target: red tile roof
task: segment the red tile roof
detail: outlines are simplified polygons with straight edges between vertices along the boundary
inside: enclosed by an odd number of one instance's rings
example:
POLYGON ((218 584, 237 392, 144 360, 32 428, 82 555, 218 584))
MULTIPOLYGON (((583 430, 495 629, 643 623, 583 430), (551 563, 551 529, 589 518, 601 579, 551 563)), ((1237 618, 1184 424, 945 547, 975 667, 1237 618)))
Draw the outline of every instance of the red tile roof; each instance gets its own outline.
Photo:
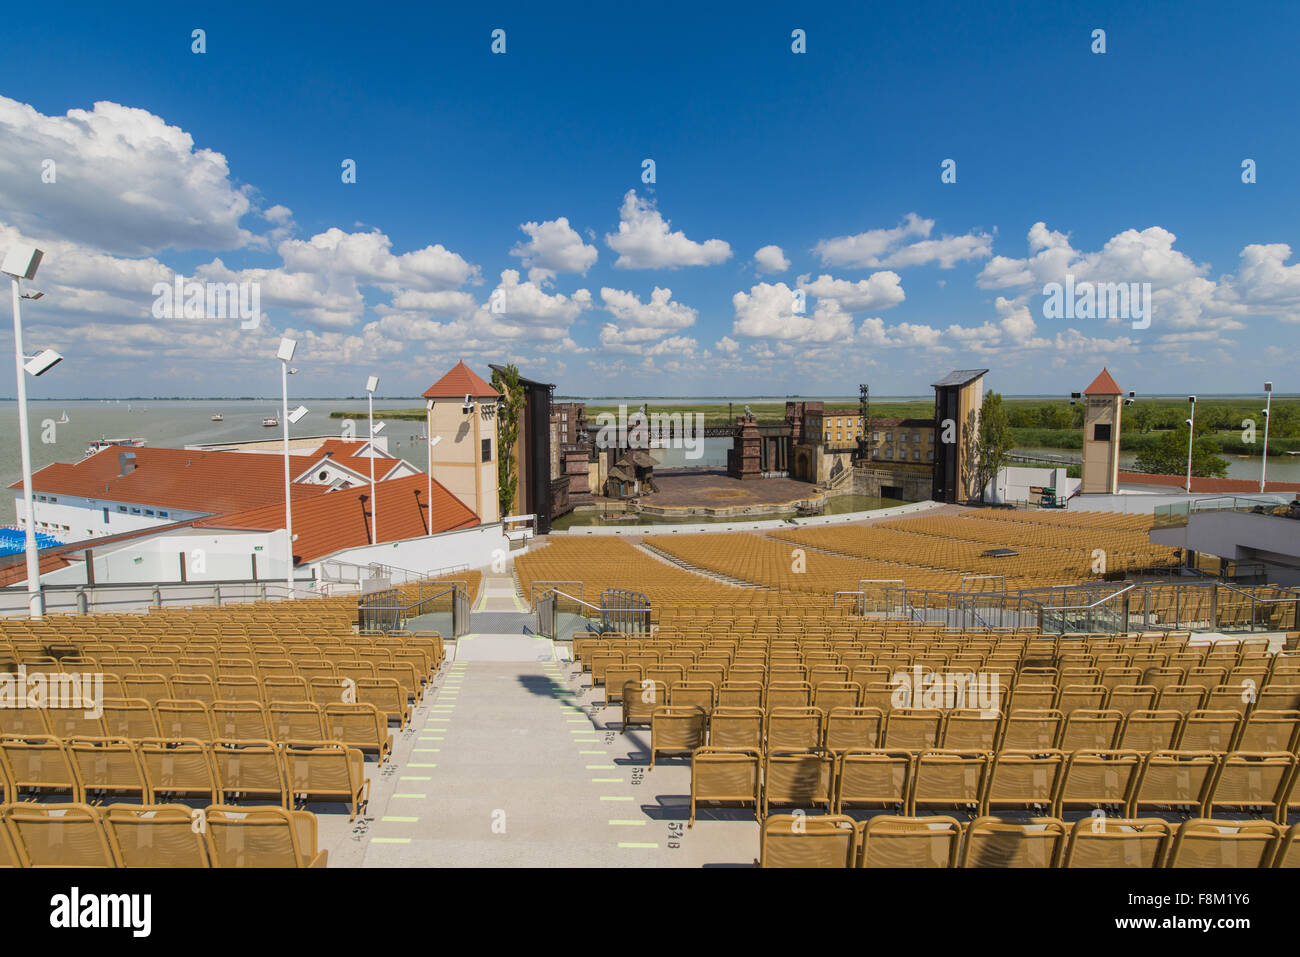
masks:
MULTIPOLYGON (((370 544, 368 486, 332 491, 300 503, 295 499, 293 511, 294 553, 298 562, 309 562, 344 549, 370 544)), ((379 541, 384 542, 420 537, 425 534, 428 480, 424 473, 387 481, 377 486, 379 541)), ((201 519, 194 523, 195 527, 270 531, 284 528, 283 507, 266 506, 240 512, 201 519)), ((472 527, 479 524, 478 516, 438 482, 433 481, 432 533, 436 533, 472 527)))
MULTIPOLYGON (((368 479, 370 466, 370 457, 358 454, 365 443, 364 439, 349 441, 338 439, 331 439, 324 442, 309 458, 313 468, 328 456, 330 461, 351 470, 368 479)), ((375 461, 375 477, 378 481, 401 464, 401 459, 378 450, 378 455, 375 461)))
POLYGON ((1084 391, 1083 395, 1122 395, 1123 392, 1104 366, 1102 371, 1084 391))
MULTIPOLYGON (((74 464, 54 463, 33 474, 33 489, 43 494, 68 495, 169 509, 181 509, 216 514, 284 502, 283 457, 279 454, 139 447, 135 448, 107 448, 74 464), (123 476, 120 472, 119 452, 134 452, 136 469, 123 476)), ((290 475, 299 475, 318 460, 313 456, 290 455, 290 475)), ((295 484, 293 490, 294 500, 324 495, 325 487, 295 484)), ((21 480, 8 488, 21 489, 21 480)))
POLYGON ((422 394, 426 398, 454 398, 461 399, 468 394, 473 398, 488 397, 499 397, 500 393, 474 372, 461 360, 447 373, 422 394))
MULTIPOLYGON (((1192 481, 1192 492, 1213 494, 1228 493, 1259 494, 1259 480, 1245 479, 1223 479, 1193 476, 1192 481)), ((1119 471, 1119 481, 1124 484, 1157 486, 1181 490, 1186 486, 1186 475, 1177 475, 1142 473, 1119 471)), ((1300 492, 1300 483, 1288 483, 1267 481, 1266 492, 1300 492)))

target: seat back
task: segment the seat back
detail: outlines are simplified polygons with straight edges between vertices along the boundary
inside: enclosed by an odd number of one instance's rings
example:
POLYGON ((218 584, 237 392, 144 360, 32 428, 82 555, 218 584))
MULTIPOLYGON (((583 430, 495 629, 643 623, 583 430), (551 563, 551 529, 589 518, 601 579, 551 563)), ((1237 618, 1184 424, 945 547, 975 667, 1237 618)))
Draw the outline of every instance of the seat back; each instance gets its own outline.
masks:
POLYGON ((1274 823, 1262 821, 1225 821, 1201 819, 1190 819, 1181 824, 1174 839, 1167 866, 1177 868, 1256 868, 1270 865, 1275 860, 1277 848, 1282 839, 1282 829, 1274 823))
POLYGON ((930 867, 957 867, 963 829, 955 818, 944 816, 912 817, 876 816, 860 824, 858 866, 863 867, 903 868, 930 867))
POLYGON ((718 707, 710 717, 708 732, 709 748, 747 748, 762 751, 764 736, 764 711, 758 707, 718 707))
POLYGON ((766 868, 844 868, 853 866, 856 858, 856 825, 851 818, 836 815, 812 817, 780 814, 764 818, 760 841, 760 866, 766 868))
POLYGON ((980 817, 967 825, 960 867, 1022 868, 1045 868, 1058 866, 1067 840, 1067 826, 1057 818, 1034 818, 1026 823, 1007 822, 995 817, 980 817))
POLYGON ((182 805, 111 805, 103 813, 110 846, 122 866, 160 868, 205 868, 211 866, 203 833, 203 813, 182 805))
POLYGON ((1062 866, 1075 868, 1162 867, 1172 839, 1172 831, 1169 823, 1157 818, 1118 818, 1101 815, 1083 818, 1072 825, 1062 866))
POLYGON ((865 748, 861 749, 848 749, 838 752, 834 809, 839 814, 846 805, 878 807, 905 811, 908 806, 915 756, 909 750, 865 748))
POLYGON ((149 802, 156 802, 160 794, 185 795, 205 798, 214 803, 218 801, 219 786, 217 775, 208 744, 191 739, 144 738, 137 742, 138 752, 149 788, 149 802))
POLYGON ((22 804, 8 805, 3 814, 25 866, 44 868, 50 867, 107 868, 118 866, 108 842, 99 813, 84 803, 36 805, 22 804))
POLYGON ((242 808, 218 805, 208 809, 206 837, 210 857, 214 867, 259 867, 292 868, 308 866, 307 851, 300 840, 299 827, 288 810, 274 807, 242 808))

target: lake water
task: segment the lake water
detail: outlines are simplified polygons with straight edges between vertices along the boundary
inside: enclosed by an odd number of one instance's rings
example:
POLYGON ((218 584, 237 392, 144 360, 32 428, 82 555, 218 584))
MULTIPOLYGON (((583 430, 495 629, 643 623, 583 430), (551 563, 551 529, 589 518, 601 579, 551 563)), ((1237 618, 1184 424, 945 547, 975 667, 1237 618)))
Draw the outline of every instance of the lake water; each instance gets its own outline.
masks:
MULTIPOLYGON (((1300 482, 1300 456, 1282 456, 1270 455, 1267 470, 1268 482, 1300 482)), ((1260 457, 1240 457, 1234 454, 1224 455, 1228 462, 1227 477, 1235 479, 1252 479, 1257 482, 1260 476, 1260 457)), ((1081 457, 1081 451, 1038 447, 1018 447, 1013 451, 1025 454, 1070 457, 1081 457)), ((1137 458, 1137 453, 1121 452, 1119 458, 1121 470, 1130 470, 1137 458)), ((1016 463, 1032 467, 1030 463, 1016 463)))

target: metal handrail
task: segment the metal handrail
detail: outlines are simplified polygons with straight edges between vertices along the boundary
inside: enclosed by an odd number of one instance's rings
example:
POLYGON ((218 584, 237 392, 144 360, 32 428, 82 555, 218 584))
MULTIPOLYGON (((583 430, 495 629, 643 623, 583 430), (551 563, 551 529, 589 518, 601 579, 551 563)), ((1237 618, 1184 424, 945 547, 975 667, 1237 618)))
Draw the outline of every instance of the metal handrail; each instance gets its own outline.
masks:
MULTIPOLYGON (((543 600, 548 594, 552 594, 563 597, 575 602, 580 606, 591 609, 598 613, 602 613, 604 609, 599 606, 593 605, 580 598, 577 598, 555 588, 550 588, 541 595, 543 600)), ((532 609, 536 611, 537 606, 535 602, 532 609)))
MULTIPOLYGON (((536 598, 538 586, 540 586, 544 589, 556 585, 570 585, 575 584, 579 585, 579 594, 583 591, 584 582, 580 580, 537 580, 530 583, 529 594, 529 601, 531 606, 535 611, 537 603, 536 598)), ((580 601, 583 599, 579 598, 574 600, 580 601)))
MULTIPOLYGON (((1125 587, 1090 604, 1086 605, 1062 606, 1054 606, 1040 605, 1040 611, 1047 612, 1084 611, 1092 609, 1132 590, 1139 583, 1130 583, 1125 587)), ((1037 601, 1034 599, 1026 599, 1030 601, 1037 601)))

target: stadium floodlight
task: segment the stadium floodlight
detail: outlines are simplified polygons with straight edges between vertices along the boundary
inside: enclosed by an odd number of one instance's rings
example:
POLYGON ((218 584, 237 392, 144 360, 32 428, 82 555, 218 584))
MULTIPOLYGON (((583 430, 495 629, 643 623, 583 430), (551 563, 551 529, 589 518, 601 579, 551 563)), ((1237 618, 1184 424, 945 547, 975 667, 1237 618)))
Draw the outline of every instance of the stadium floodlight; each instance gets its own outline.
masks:
POLYGON ((45 349, 26 360, 24 367, 25 371, 34 377, 40 377, 64 359, 62 355, 53 349, 45 349))
POLYGON ((282 337, 277 352, 277 358, 286 363, 292 360, 296 349, 297 340, 287 337, 282 337))
MULTIPOLYGON (((442 436, 427 437, 427 474, 428 496, 428 505, 431 517, 432 513, 432 450, 440 443, 442 436)), ((429 534, 431 534, 431 518, 429 527, 428 525, 429 534)))
POLYGON ((300 405, 288 414, 288 420, 290 424, 296 424, 310 411, 304 406, 300 405))
POLYGON ((1265 381, 1264 386, 1266 397, 1266 406, 1263 412, 1265 419, 1265 426, 1263 452, 1261 463, 1260 494, 1265 493, 1268 440, 1271 409, 1271 394, 1273 390, 1273 385, 1272 381, 1265 381))
POLYGON ((282 394, 281 420, 283 443, 286 538, 286 583, 287 589, 286 600, 294 598, 294 566, 293 545, 295 538, 292 529, 291 484, 289 438, 289 426, 302 418, 309 411, 301 405, 290 414, 287 402, 287 388, 288 376, 298 370, 289 368, 289 363, 293 358, 297 344, 296 340, 286 336, 281 338, 276 355, 281 364, 282 394))
POLYGON ((26 375, 40 376, 63 358, 56 352, 47 348, 33 357, 24 356, 20 303, 24 299, 40 299, 43 293, 23 294, 20 281, 34 279, 44 254, 35 247, 18 244, 9 248, 0 264, 0 271, 11 278, 15 358, 17 407, 19 418, 19 439, 24 502, 25 568, 30 618, 38 620, 43 617, 44 605, 40 576, 38 547, 35 530, 35 498, 32 483, 31 457, 26 386, 26 375))
POLYGON ((1190 413, 1189 417, 1185 421, 1189 428, 1186 481, 1185 490, 1189 495, 1191 491, 1192 467, 1192 460, 1194 436, 1194 419, 1196 396, 1191 394, 1188 398, 1190 413))
POLYGON ((371 520, 370 535, 372 544, 377 544, 377 503, 374 464, 375 454, 374 437, 377 433, 373 415, 373 398, 378 385, 378 376, 370 375, 367 380, 366 389, 368 398, 369 440, 370 501, 371 507, 371 520))

